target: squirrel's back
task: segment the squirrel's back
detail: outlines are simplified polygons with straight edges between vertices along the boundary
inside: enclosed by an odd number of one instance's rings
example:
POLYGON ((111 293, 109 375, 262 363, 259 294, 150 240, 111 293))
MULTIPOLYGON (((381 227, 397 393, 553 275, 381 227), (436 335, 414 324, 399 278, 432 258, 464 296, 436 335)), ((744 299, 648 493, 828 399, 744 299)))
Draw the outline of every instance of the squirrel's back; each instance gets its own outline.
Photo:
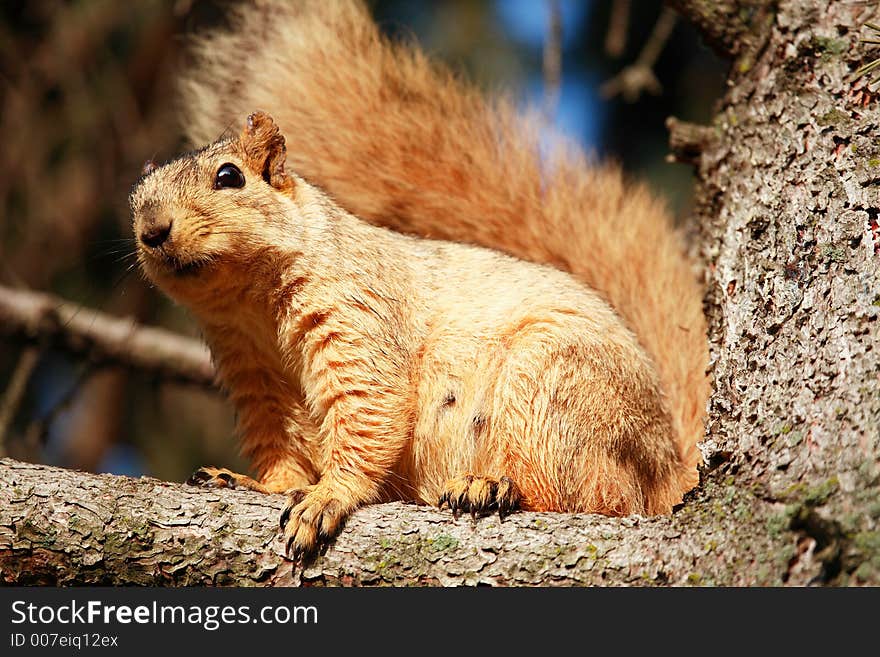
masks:
POLYGON ((354 2, 265 0, 236 8, 231 28, 198 38, 193 45, 194 62, 182 84, 185 129, 195 145, 211 141, 243 115, 258 107, 271 113, 286 136, 290 167, 328 191, 345 209, 371 222, 420 235, 488 246, 531 261, 551 264, 570 272, 600 293, 622 317, 654 362, 688 473, 681 480, 682 493, 697 483, 698 442, 710 386, 705 372, 708 358, 701 289, 663 203, 639 185, 624 180, 617 167, 594 165, 573 149, 541 150, 537 121, 522 116, 504 99, 489 100, 428 60, 417 49, 384 40, 363 6, 354 2))

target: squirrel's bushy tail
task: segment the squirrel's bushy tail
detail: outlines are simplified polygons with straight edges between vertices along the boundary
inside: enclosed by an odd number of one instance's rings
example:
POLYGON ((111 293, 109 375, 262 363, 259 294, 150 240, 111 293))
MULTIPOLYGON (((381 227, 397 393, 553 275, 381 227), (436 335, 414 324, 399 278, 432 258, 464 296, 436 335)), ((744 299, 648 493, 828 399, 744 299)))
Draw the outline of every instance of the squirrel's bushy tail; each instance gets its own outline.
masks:
POLYGON ((194 62, 182 82, 185 130, 195 144, 208 143, 256 108, 270 112, 286 136, 290 168, 327 190, 343 206, 364 219, 405 232, 490 246, 531 261, 553 264, 571 272, 604 295, 638 337, 655 362, 689 472, 682 493, 697 483, 698 440, 703 434, 703 415, 708 394, 706 331, 699 286, 663 203, 641 186, 625 183, 618 168, 591 164, 573 149, 541 150, 536 121, 519 115, 506 99, 488 100, 410 46, 391 44, 379 34, 366 9, 356 2, 266 0, 237 7, 230 28, 197 38, 192 47, 194 62))

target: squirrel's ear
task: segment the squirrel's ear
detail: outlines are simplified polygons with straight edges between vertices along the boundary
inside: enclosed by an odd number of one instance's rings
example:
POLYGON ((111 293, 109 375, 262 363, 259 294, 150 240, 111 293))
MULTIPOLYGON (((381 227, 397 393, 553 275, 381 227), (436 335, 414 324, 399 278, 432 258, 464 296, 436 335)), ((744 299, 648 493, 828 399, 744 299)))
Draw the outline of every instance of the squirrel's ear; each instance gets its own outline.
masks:
POLYGON ((286 147, 284 138, 271 116, 261 111, 257 111, 248 116, 246 124, 240 138, 244 151, 246 164, 272 186, 280 191, 291 191, 295 185, 294 180, 285 172, 286 147))

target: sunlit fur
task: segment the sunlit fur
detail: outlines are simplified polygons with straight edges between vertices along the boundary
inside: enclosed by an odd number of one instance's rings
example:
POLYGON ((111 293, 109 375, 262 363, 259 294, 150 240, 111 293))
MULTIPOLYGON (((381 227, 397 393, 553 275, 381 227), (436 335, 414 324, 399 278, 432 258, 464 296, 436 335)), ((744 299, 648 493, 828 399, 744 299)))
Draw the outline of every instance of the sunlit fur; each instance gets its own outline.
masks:
POLYGON ((624 182, 616 167, 593 164, 567 147, 541 154, 534 120, 519 116, 505 100, 489 100, 427 61, 417 49, 387 44, 357 2, 266 2, 240 5, 229 30, 202 37, 194 45, 195 63, 182 85, 184 126, 195 144, 209 142, 257 107, 270 112, 286 137, 289 168, 328 192, 339 206, 367 221, 414 234, 483 245, 570 272, 598 294, 552 269, 530 265, 472 248, 412 240, 359 222, 300 179, 287 198, 249 183, 241 190, 211 190, 212 174, 241 147, 234 138, 148 175, 133 197, 134 207, 151 199, 182 212, 181 260, 206 260, 201 269, 174 275, 165 264, 145 260, 145 272, 200 317, 226 387, 239 410, 243 444, 262 482, 272 491, 314 482, 341 467, 359 471, 361 483, 342 486, 351 505, 385 496, 433 501, 443 479, 471 468, 477 473, 508 474, 521 486, 531 508, 612 512, 666 512, 694 485, 708 389, 706 340, 700 289, 663 205, 638 184, 624 182), (309 316, 318 323, 310 330, 296 322, 309 316), (353 443, 340 448, 342 426, 353 443), (215 233, 197 238, 207 220, 215 233), (367 337, 343 338, 358 327, 367 337), (472 422, 478 409, 489 421, 472 422))
POLYGON ((292 168, 330 193, 342 206, 366 221, 425 236, 469 242, 503 250, 527 260, 549 263, 569 271, 603 295, 636 334, 657 368, 683 457, 692 472, 684 488, 696 484, 697 442, 701 437, 709 387, 706 373, 708 353, 700 287, 663 203, 638 183, 625 181, 616 166, 588 164, 581 153, 559 147, 541 157, 534 120, 522 117, 506 99, 485 97, 428 60, 417 48, 386 43, 359 2, 265 0, 239 7, 230 30, 207 35, 193 43, 194 64, 182 81, 183 125, 193 144, 205 144, 256 107, 270 112, 288 138, 288 161, 292 168))
POLYGON ((287 172, 281 189, 262 178, 266 163, 284 143, 264 138, 277 130, 268 117, 258 116, 238 139, 225 140, 152 171, 134 190, 131 201, 136 235, 155 219, 172 221, 169 239, 158 248, 140 244, 141 263, 148 276, 197 315, 214 355, 220 378, 239 411, 244 448, 268 491, 318 485, 314 491, 350 510, 362 503, 387 497, 437 502, 448 480, 464 472, 512 479, 522 491, 524 508, 608 513, 665 512, 680 499, 688 468, 680 457, 652 363, 614 311, 600 297, 566 273, 478 247, 414 238, 367 224, 336 205, 323 192, 287 172), (245 170, 247 182, 242 189, 213 189, 214 173, 226 162, 245 170), (254 156, 253 144, 273 144, 254 156))

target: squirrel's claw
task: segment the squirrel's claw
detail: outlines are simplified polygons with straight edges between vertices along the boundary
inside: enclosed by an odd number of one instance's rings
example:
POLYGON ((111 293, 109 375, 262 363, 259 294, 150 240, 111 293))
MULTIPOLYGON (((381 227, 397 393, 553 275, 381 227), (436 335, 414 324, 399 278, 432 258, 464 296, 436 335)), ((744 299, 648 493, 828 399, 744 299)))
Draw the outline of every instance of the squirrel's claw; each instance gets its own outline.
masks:
POLYGON ((222 488, 251 490, 267 494, 273 492, 270 488, 246 475, 238 474, 227 469, 206 466, 198 469, 187 479, 186 484, 211 488, 222 488))
POLYGON ((497 510, 501 519, 520 506, 521 496, 519 489, 509 477, 502 476, 499 480, 491 477, 475 476, 469 472, 447 481, 444 491, 440 497, 438 507, 442 508, 444 504, 448 505, 456 520, 461 512, 469 512, 474 521, 480 516, 497 510))
POLYGON ((290 493, 288 502, 282 512, 279 523, 285 539, 285 552, 291 560, 297 561, 315 556, 324 545, 338 534, 351 510, 350 506, 334 496, 332 490, 316 486, 308 490, 295 490, 290 493))
POLYGON ((287 492, 288 498, 288 502, 283 509, 279 520, 280 530, 284 530, 287 525, 290 518, 292 510, 304 499, 308 491, 303 489, 294 489, 287 492))
POLYGON ((240 484, 239 479, 246 478, 225 469, 212 467, 203 467, 198 469, 187 479, 186 484, 198 486, 218 488, 237 488, 240 484))

